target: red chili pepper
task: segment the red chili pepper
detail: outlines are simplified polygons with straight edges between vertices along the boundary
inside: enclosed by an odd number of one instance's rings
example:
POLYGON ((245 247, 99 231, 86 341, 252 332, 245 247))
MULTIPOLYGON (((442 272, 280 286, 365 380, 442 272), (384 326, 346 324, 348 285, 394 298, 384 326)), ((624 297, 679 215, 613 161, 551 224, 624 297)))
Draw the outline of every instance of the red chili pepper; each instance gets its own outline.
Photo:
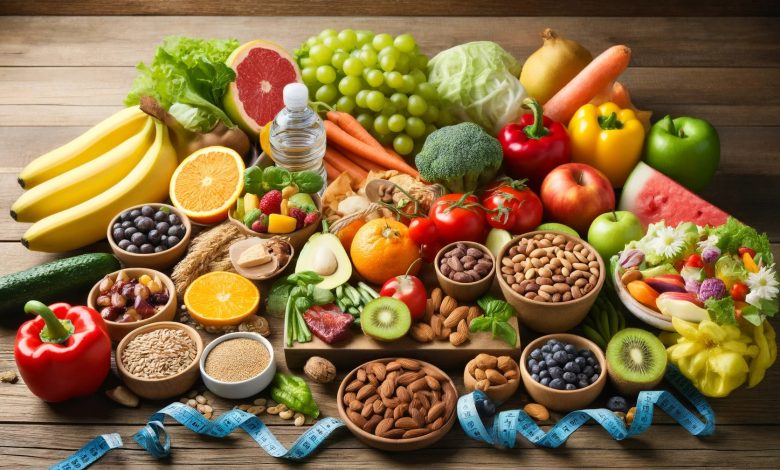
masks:
POLYGON ((37 301, 29 301, 25 306, 25 313, 38 315, 35 319, 25 322, 19 329, 16 336, 14 355, 17 367, 25 383, 32 393, 46 401, 57 402, 94 393, 105 379, 110 369, 111 341, 107 333, 105 323, 98 312, 86 306, 74 306, 64 303, 56 303, 49 306, 37 301))
POLYGON ((505 166, 507 174, 514 179, 527 178, 530 182, 531 187, 538 191, 544 178, 551 170, 560 165, 571 161, 571 145, 568 133, 563 125, 542 115, 542 107, 534 98, 526 98, 523 102, 524 107, 531 109, 532 113, 523 115, 518 123, 507 124, 498 134, 498 138, 503 148, 505 166))
POLYGON ((745 255, 743 254, 748 252, 751 258, 755 258, 756 254, 755 250, 752 249, 748 247, 741 247, 738 249, 738 253, 741 258, 745 255))

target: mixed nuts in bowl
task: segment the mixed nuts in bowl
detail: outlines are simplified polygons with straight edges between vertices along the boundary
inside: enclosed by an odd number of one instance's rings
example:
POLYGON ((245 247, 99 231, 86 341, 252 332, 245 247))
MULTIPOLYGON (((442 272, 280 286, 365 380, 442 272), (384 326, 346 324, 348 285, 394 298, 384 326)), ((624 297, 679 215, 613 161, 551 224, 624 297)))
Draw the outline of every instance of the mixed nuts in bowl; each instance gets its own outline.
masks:
POLYGON ((460 301, 471 301, 481 296, 490 288, 495 271, 495 260, 491 252, 484 245, 474 242, 463 241, 451 243, 445 246, 439 251, 434 261, 437 279, 443 291, 448 295, 460 301))

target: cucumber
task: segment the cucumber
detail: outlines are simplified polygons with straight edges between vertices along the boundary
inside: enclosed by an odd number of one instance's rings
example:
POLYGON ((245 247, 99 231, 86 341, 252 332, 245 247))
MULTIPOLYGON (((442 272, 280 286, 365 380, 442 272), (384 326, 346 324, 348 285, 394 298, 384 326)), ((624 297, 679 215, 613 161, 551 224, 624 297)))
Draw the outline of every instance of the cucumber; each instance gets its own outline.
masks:
POLYGON ((19 272, 0 277, 0 320, 5 324, 11 322, 19 322, 24 318, 23 305, 30 300, 37 300, 47 303, 61 301, 65 296, 71 297, 75 294, 82 296, 85 300, 81 303, 86 305, 86 294, 89 289, 106 275, 121 268, 119 262, 112 254, 104 253, 92 253, 60 259, 19 272))

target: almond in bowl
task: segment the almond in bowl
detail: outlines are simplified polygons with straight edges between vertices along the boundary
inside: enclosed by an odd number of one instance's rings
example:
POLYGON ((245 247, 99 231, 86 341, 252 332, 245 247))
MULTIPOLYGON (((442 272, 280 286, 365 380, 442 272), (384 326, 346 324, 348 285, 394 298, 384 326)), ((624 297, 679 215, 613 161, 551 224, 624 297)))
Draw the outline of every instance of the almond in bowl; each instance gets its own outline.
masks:
POLYGON ((498 405, 510 399, 517 390, 520 382, 520 371, 517 362, 509 356, 494 356, 482 353, 467 363, 464 372, 464 385, 468 393, 478 389, 482 391, 498 405))

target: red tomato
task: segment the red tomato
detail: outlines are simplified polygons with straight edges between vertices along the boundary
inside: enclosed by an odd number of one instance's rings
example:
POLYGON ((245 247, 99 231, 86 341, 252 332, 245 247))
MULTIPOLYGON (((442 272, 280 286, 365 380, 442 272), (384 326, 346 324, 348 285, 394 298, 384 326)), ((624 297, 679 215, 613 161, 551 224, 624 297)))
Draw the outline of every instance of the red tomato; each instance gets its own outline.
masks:
POLYGON ((756 254, 755 250, 752 249, 747 247, 741 247, 738 249, 738 253, 740 257, 744 257, 744 253, 749 253, 751 258, 755 258, 756 254))
POLYGON ((430 263, 434 262, 436 256, 443 246, 440 241, 437 240, 432 243, 428 244, 421 244, 421 254, 422 258, 425 262, 430 263))
POLYGON ((409 236, 419 245, 426 245, 436 243, 439 239, 435 223, 430 218, 422 217, 417 217, 412 219, 409 225, 409 236))
POLYGON ((410 311, 411 317, 413 321, 420 320, 425 314, 427 299, 427 293, 424 285, 418 277, 411 275, 400 275, 392 278, 385 282, 380 291, 380 296, 396 298, 406 304, 410 311))
POLYGON ((736 282, 732 287, 730 293, 731 297, 736 301, 744 301, 749 290, 747 285, 740 282, 736 282))
POLYGON ((458 241, 471 241, 482 243, 487 233, 487 227, 484 210, 482 209, 476 196, 456 193, 446 195, 439 198, 432 204, 429 216, 433 220, 442 243, 447 244, 458 241))
POLYGON ((685 267, 701 268, 704 266, 704 262, 699 254, 691 254, 686 260, 684 264, 685 267))
POLYGON ((490 226, 517 234, 531 231, 541 224, 543 211, 543 206, 539 197, 531 190, 526 187, 523 181, 517 181, 507 180, 488 190, 482 199, 482 203, 489 212, 487 216, 487 221, 490 226))

